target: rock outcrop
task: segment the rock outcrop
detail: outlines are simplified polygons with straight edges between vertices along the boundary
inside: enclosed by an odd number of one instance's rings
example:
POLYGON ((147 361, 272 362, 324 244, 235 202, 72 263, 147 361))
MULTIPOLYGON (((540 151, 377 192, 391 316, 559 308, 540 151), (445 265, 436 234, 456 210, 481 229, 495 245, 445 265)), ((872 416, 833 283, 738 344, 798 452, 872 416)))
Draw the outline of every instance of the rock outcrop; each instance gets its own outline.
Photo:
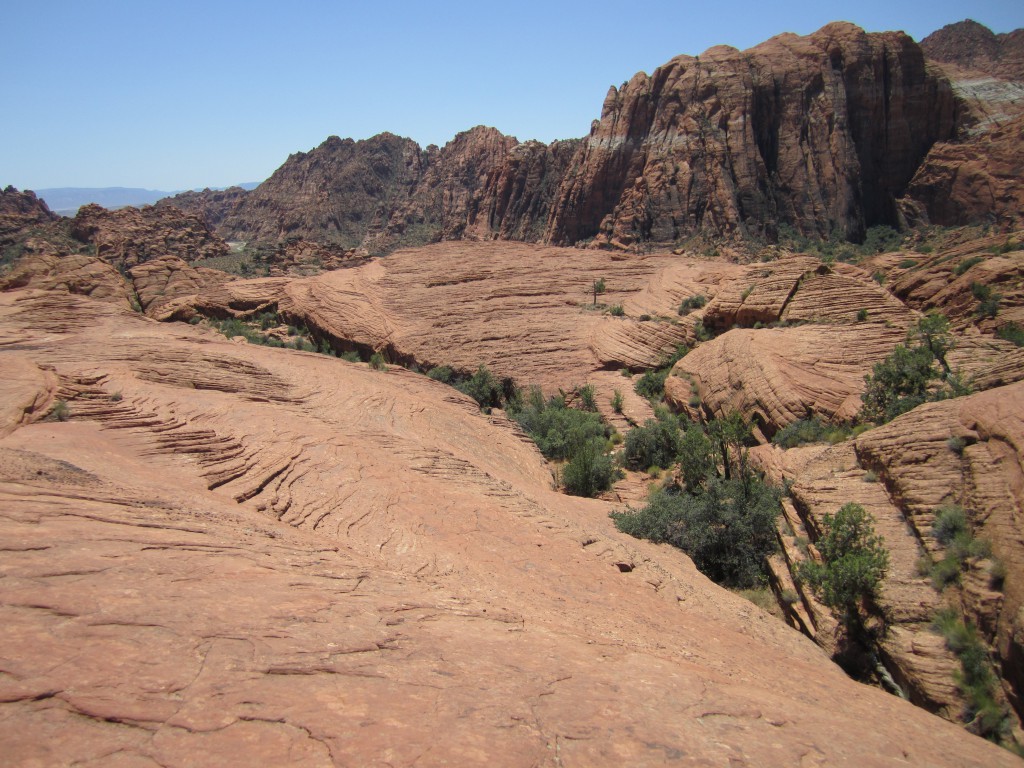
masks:
MULTIPOLYGON (((976 224, 991 224, 1003 230, 1020 228, 1024 223, 1024 188, 1020 181, 1024 173, 1024 111, 1017 116, 989 126, 987 130, 976 133, 961 141, 937 143, 929 152, 908 186, 905 199, 900 201, 901 213, 906 223, 911 225, 934 224, 949 226, 976 224)), ((1020 104, 1024 108, 1024 87, 1020 104)))
POLYGON ((127 207, 116 210, 107 210, 97 205, 90 204, 79 209, 70 226, 72 237, 95 246, 95 255, 121 268, 128 268, 162 256, 174 256, 188 262, 227 255, 229 248, 198 216, 184 213, 173 207, 146 206, 142 208, 127 207))
POLYGON ((0 248, 10 245, 27 229, 57 221, 60 217, 50 211, 46 203, 29 190, 20 192, 11 185, 0 191, 0 248))
POLYGON ((517 239, 565 245, 586 242, 623 247, 672 243, 696 234, 774 236, 780 222, 809 234, 859 239, 871 225, 898 223, 896 203, 933 143, 954 138, 959 114, 948 79, 926 65, 921 49, 903 33, 867 33, 847 23, 834 23, 809 36, 782 35, 745 52, 718 45, 698 57, 679 56, 650 75, 640 73, 609 94, 589 136, 580 141, 523 144, 490 128, 478 127, 461 134, 443 148, 422 149, 412 141, 386 133, 361 142, 332 137, 311 152, 295 154, 268 180, 224 211, 227 195, 173 198, 166 202, 199 211, 209 207, 209 222, 228 240, 275 241, 297 237, 377 252, 449 239, 517 239))
POLYGON ((967 20, 948 25, 924 38, 919 44, 929 59, 954 65, 961 69, 990 75, 1006 80, 1024 81, 1024 30, 1019 29, 1009 33, 996 34, 986 27, 972 20, 967 20))
POLYGON ((213 190, 208 188, 200 191, 187 191, 161 200, 156 203, 156 207, 172 207, 196 216, 206 223, 213 230, 217 231, 223 221, 240 203, 243 198, 248 194, 247 190, 240 187, 231 187, 223 190, 213 190))
POLYGON ((1017 758, 887 694, 850 681, 811 643, 742 599, 710 584, 679 551, 635 541, 613 529, 608 504, 555 494, 540 454, 500 415, 485 416, 465 397, 425 377, 395 368, 381 371, 319 355, 232 343, 201 328, 160 324, 92 298, 56 292, 15 290, 0 294, 0 355, 4 371, 23 371, 1 386, 3 423, 21 425, 0 439, 0 537, 4 541, 0 646, 0 740, 10 764, 110 763, 205 764, 377 765, 499 763, 512 765, 659 764, 674 760, 790 766, 810 759, 826 764, 1012 765, 1017 758), (66 421, 37 421, 57 396, 67 402, 66 421))

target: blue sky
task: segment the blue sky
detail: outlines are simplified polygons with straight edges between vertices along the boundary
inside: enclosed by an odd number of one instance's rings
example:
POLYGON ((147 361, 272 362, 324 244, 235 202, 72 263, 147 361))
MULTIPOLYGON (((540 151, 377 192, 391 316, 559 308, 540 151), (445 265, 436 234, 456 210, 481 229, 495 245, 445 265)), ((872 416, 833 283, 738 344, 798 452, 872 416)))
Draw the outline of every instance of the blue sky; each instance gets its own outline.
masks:
POLYGON ((460 131, 484 123, 519 138, 549 141, 586 135, 609 86, 627 81, 636 71, 651 71, 677 54, 697 54, 718 43, 747 48, 783 31, 808 34, 831 20, 850 20, 871 31, 902 29, 916 39, 968 15, 1000 33, 1024 26, 1024 2, 1017 0, 862 2, 602 2, 447 2, 193 1, 0 0, 0 66, 5 74, 0 99, 0 185, 34 189, 63 186, 134 186, 169 190, 265 179, 293 152, 310 150, 332 134, 360 139, 387 130, 425 144, 444 144, 460 131))

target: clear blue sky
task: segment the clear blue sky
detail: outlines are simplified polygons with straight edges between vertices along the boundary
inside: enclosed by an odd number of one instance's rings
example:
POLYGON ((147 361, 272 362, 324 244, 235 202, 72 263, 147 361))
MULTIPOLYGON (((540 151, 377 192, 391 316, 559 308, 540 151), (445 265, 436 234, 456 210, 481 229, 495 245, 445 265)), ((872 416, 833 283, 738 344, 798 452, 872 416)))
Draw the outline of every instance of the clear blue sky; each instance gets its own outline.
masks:
POLYGON ((0 0, 0 70, 5 73, 0 99, 0 184, 32 189, 63 186, 134 186, 169 190, 263 180, 293 152, 310 150, 332 134, 359 139, 386 131, 442 146, 459 131, 484 123, 519 138, 547 141, 586 135, 609 86, 627 81, 636 71, 651 71, 677 54, 698 54, 715 43, 747 48, 783 31, 806 34, 833 20, 850 20, 871 31, 901 29, 918 39, 967 15, 1001 33, 1024 25, 1022 0, 810 2, 696 2, 624 1, 412 2, 232 1, 0 0))

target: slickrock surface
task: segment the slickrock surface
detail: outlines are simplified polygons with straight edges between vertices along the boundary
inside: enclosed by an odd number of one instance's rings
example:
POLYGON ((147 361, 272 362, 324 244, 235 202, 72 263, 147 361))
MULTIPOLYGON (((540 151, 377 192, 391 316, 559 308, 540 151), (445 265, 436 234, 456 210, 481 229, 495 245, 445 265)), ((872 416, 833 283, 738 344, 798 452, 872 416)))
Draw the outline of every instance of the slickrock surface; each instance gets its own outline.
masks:
POLYGON ((938 251, 930 255, 913 256, 905 263, 916 262, 910 267, 899 267, 903 257, 881 257, 864 265, 868 269, 881 268, 888 276, 887 286, 891 292, 909 306, 922 311, 937 310, 949 317, 954 326, 961 328, 974 325, 987 332, 1010 321, 1024 325, 1024 251, 1014 249, 1004 253, 992 253, 1004 250, 1009 242, 1014 247, 1024 239, 1024 233, 1018 232, 976 238, 938 251), (997 317, 990 319, 977 317, 978 302, 970 287, 976 282, 990 286, 1000 297, 997 317), (889 262, 888 268, 883 264, 887 258, 889 262))
POLYGON ((1001 595, 988 588, 984 561, 975 565, 981 577, 967 584, 962 606, 997 649, 1005 675, 1019 700, 1024 682, 1021 673, 1021 607, 1024 602, 1024 542, 1020 522, 1024 506, 1024 385, 1020 382, 963 398, 922 406, 881 428, 874 429, 857 438, 856 451, 862 465, 876 470, 925 547, 940 559, 943 549, 931 532, 935 510, 945 504, 959 504, 968 510, 977 538, 991 539, 993 553, 1006 564, 1007 575, 1001 595), (961 454, 949 446, 949 441, 958 436, 966 445, 961 454))
POLYGON ((26 287, 46 291, 55 291, 90 296, 95 299, 111 302, 127 308, 130 304, 127 281, 109 263, 91 256, 80 254, 60 255, 52 253, 31 254, 18 261, 10 273, 0 279, 0 291, 26 287))
POLYGON ((216 270, 191 266, 175 256, 165 256, 148 261, 131 268, 129 274, 141 307, 147 315, 158 320, 172 320, 183 303, 187 305, 196 294, 233 279, 230 275, 216 270))
POLYGON ((28 373, 4 390, 5 403, 63 397, 70 407, 71 421, 29 423, 0 439, 0 621, 0 735, 6 764, 202 765, 428 765, 486 763, 518 765, 660 765, 671 761, 768 765, 1013 765, 1018 759, 890 695, 850 682, 805 638, 699 576, 681 553, 618 535, 607 518, 608 504, 556 495, 539 454, 504 418, 483 416, 466 398, 421 376, 393 368, 385 373, 318 355, 235 344, 188 325, 166 325, 85 297, 55 292, 0 293, 0 359, 28 373), (49 365, 60 386, 31 372, 49 365))
POLYGON ((588 383, 595 385, 601 410, 611 416, 610 400, 616 388, 626 397, 626 415, 641 421, 651 415, 650 405, 633 393, 632 385, 616 368, 638 369, 655 365, 678 345, 692 339, 693 318, 679 318, 676 310, 683 299, 700 292, 712 297, 727 275, 736 274, 741 267, 663 254, 623 257, 605 252, 499 243, 460 242, 400 251, 383 259, 301 280, 268 279, 237 281, 218 286, 189 300, 205 313, 221 316, 273 307, 341 347, 382 350, 389 359, 416 363, 424 369, 447 364, 471 373, 484 363, 498 376, 511 376, 521 384, 538 384, 550 393, 588 383), (614 317, 593 306, 592 285, 603 278, 607 289, 598 302, 608 306, 624 304, 625 317, 614 317))
POLYGON ((200 259, 220 257, 228 254, 228 246, 197 216, 185 213, 174 207, 145 206, 141 208, 127 207, 116 210, 107 210, 95 204, 90 204, 79 209, 70 226, 71 234, 79 240, 95 246, 97 256, 114 264, 131 267, 162 256, 174 256, 189 262, 200 259))

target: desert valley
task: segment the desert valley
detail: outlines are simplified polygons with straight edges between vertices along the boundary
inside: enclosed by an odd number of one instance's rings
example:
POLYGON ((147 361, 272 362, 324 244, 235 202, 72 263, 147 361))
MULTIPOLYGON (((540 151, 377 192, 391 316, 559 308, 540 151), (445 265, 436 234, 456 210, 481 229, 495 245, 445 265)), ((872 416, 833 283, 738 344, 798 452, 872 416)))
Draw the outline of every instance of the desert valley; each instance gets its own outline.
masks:
POLYGON ((30 190, 0 192, 0 760, 17 766, 444 765, 1017 765, 1024 748, 1024 29, 1000 35, 967 20, 922 39, 835 22, 808 36, 782 34, 744 52, 722 45, 611 87, 588 136, 543 145, 478 125, 438 148, 386 133, 361 141, 336 137, 292 155, 258 187, 183 193, 140 208, 87 206, 61 218, 30 190))

